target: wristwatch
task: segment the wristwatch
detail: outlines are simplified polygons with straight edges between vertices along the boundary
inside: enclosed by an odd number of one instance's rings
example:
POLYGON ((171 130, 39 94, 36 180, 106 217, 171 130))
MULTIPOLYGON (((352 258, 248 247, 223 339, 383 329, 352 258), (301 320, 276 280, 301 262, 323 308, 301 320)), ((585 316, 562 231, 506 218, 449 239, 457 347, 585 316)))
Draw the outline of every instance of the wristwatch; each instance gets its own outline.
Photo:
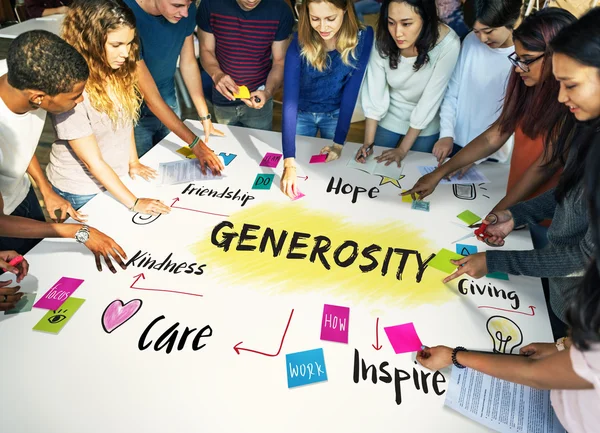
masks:
POLYGON ((211 118, 212 118, 210 113, 209 113, 205 116, 198 117, 200 121, 211 120, 211 118))
POLYGON ((84 225, 76 232, 75 237, 76 241, 79 243, 85 244, 88 240, 90 236, 89 227, 86 225, 84 225))

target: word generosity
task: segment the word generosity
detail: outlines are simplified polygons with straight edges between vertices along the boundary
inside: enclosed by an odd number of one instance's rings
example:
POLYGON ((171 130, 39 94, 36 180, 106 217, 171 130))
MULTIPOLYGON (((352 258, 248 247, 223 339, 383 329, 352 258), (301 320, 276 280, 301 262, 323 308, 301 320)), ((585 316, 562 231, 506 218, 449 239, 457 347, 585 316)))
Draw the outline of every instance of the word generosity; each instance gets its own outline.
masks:
POLYGON ((226 252, 232 248, 233 241, 237 238, 236 251, 244 251, 249 252, 258 250, 259 253, 264 253, 268 246, 273 257, 279 257, 287 244, 286 259, 301 260, 308 258, 311 263, 318 261, 327 270, 331 270, 331 261, 340 268, 346 268, 354 264, 358 260, 363 261, 358 267, 364 273, 373 271, 381 265, 381 275, 385 276, 388 272, 391 260, 395 254, 400 256, 396 274, 396 279, 401 280, 403 272, 410 256, 414 255, 417 261, 418 271, 416 275, 416 282, 420 282, 428 263, 436 254, 431 255, 427 260, 423 261, 419 251, 400 248, 389 247, 384 251, 382 247, 375 244, 371 244, 361 249, 356 241, 346 240, 334 248, 331 239, 326 236, 315 236, 312 240, 312 246, 306 243, 312 236, 308 233, 294 231, 291 235, 285 229, 277 234, 269 227, 265 228, 260 237, 252 233, 262 230, 260 225, 244 224, 239 233, 233 230, 234 224, 228 221, 222 221, 212 230, 211 243, 216 247, 221 248, 226 252), (358 259, 359 253, 364 260, 358 259))
POLYGON ((215 189, 202 187, 203 186, 195 187, 193 183, 191 183, 186 186, 182 192, 182 194, 194 195, 202 197, 205 196, 213 198, 224 199, 234 201, 240 201, 242 208, 250 201, 255 199, 255 197, 246 193, 242 194, 241 189, 233 190, 228 187, 221 191, 215 189))

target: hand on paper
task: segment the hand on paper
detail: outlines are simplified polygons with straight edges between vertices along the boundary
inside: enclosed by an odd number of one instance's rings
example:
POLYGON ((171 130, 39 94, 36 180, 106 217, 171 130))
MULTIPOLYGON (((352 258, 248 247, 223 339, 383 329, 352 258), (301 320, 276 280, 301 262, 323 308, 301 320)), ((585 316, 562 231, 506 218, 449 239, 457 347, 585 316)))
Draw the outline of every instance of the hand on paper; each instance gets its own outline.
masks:
POLYGON ((322 154, 327 154, 327 158, 325 162, 330 162, 338 159, 341 155, 343 149, 343 145, 338 144, 334 143, 333 145, 323 147, 320 152, 322 154))
POLYGON ((140 198, 135 206, 133 210, 142 214, 155 215, 166 213, 170 213, 171 208, 167 206, 159 200, 146 198, 140 198))
POLYGON ((23 294, 19 292, 20 286, 12 287, 11 288, 5 287, 12 283, 12 281, 0 281, 0 311, 6 311, 14 308, 16 303, 20 300, 23 294), (6 302, 4 300, 6 295, 6 302))
POLYGON ((391 149, 385 151, 379 156, 375 158, 379 164, 380 163, 385 162, 385 165, 388 166, 394 162, 396 162, 399 168, 401 166, 401 162, 406 156, 408 152, 405 151, 399 148, 391 149))
POLYGON ((293 158, 286 158, 284 165, 284 170, 281 178, 280 187, 283 193, 292 199, 296 197, 298 193, 297 186, 297 175, 296 168, 293 162, 293 158))
POLYGON ((419 363, 430 370, 439 370, 452 365, 452 349, 446 346, 434 346, 436 347, 426 348, 418 352, 416 358, 419 363))
POLYGON ((437 174, 437 170, 433 172, 423 176, 416 182, 412 189, 406 191, 401 194, 402 196, 411 195, 413 200, 422 199, 430 195, 435 189, 441 180, 441 177, 437 174))
POLYGON ((483 238, 478 238, 479 240, 484 241, 489 245, 494 246, 503 246, 505 242, 504 239, 514 228, 514 220, 510 211, 506 210, 488 214, 483 222, 489 224, 485 232, 491 236, 484 240, 483 238))
POLYGON ((210 135, 220 136, 224 136, 223 132, 214 128, 214 124, 212 123, 211 119, 207 119, 203 121, 202 122, 204 133, 204 143, 208 143, 210 135))
POLYGON ((87 215, 75 211, 71 204, 66 200, 53 191, 49 191, 43 196, 45 205, 49 215, 55 222, 62 222, 67 219, 68 215, 70 215, 74 219, 80 222, 85 222, 87 219, 87 215), (56 215, 58 210, 58 216, 56 215))
POLYGON ((458 176, 458 179, 462 179, 465 175, 474 165, 474 163, 471 163, 462 168, 451 173, 444 177, 449 180, 456 175, 458 176))
POLYGON ((533 343, 520 348, 520 354, 528 357, 532 359, 541 359, 558 352, 558 349, 555 343, 533 343))
POLYGON ((131 179, 135 179, 135 176, 139 176, 145 180, 148 181, 158 176, 158 172, 150 167, 144 165, 137 161, 129 164, 129 175, 131 179))
POLYGON ((451 153, 453 149, 454 142, 452 137, 446 137, 439 139, 436 143, 433 148, 432 153, 436 158, 438 162, 438 167, 442 165, 446 159, 451 153))
POLYGON ((223 163, 219 157, 201 141, 191 149, 194 154, 197 158, 200 165, 200 169, 203 174, 206 174, 206 167, 208 167, 214 175, 219 175, 224 168, 223 163))
POLYGON ((124 251, 113 239, 103 233, 92 227, 89 227, 89 231, 90 235, 88 241, 86 241, 84 245, 94 254, 98 271, 102 271, 102 268, 101 257, 113 274, 117 272, 112 262, 112 260, 116 261, 122 269, 127 269, 122 259, 127 259, 126 253, 124 251))
POLYGON ((459 260, 451 260, 451 263, 459 267, 458 270, 443 280, 445 284, 461 275, 466 274, 476 279, 480 278, 486 275, 488 272, 485 252, 480 252, 482 253, 472 254, 467 256, 459 260))
POLYGON ((8 272, 15 274, 17 277, 16 281, 17 283, 21 282, 28 273, 29 266, 27 260, 23 259, 20 263, 15 266, 9 265, 9 262, 16 257, 21 255, 15 251, 0 251, 0 268, 4 269, 8 272))
POLYGON ((359 148, 355 157, 356 162, 365 163, 367 159, 373 152, 373 145, 364 145, 359 148))
POLYGON ((230 76, 222 72, 221 75, 217 76, 215 80, 215 87, 227 100, 233 101, 236 99, 234 95, 239 93, 239 87, 230 76))

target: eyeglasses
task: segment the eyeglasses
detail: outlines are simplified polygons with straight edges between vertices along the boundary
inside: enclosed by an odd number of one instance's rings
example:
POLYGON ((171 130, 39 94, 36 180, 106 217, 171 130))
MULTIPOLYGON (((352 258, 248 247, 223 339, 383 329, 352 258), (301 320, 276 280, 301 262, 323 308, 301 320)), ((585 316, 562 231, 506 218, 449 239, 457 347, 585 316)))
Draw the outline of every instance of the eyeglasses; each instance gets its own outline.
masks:
POLYGON ((545 56, 545 54, 543 54, 539 56, 532 59, 523 60, 518 57, 515 51, 512 54, 508 56, 509 61, 516 67, 518 67, 526 73, 530 71, 530 69, 529 65, 537 61, 545 56))

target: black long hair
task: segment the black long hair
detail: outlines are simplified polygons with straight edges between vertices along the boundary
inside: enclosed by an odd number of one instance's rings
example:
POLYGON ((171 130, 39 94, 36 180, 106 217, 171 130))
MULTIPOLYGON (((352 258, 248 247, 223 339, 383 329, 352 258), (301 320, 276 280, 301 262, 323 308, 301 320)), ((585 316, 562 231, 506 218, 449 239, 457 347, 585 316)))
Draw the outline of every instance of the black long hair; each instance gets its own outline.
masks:
POLYGON ((396 69, 400 60, 400 51, 395 41, 388 28, 389 9, 390 3, 406 3, 420 16, 423 22, 423 26, 415 44, 417 52, 417 58, 413 67, 416 72, 429 61, 429 53, 435 46, 439 37, 439 26, 440 22, 437 11, 435 0, 384 0, 381 6, 377 27, 376 36, 376 44, 379 54, 383 57, 389 57, 389 64, 391 69, 396 69))
MULTIPOLYGON (((506 27, 512 29, 520 17, 523 4, 523 0, 474 0, 473 4, 475 12, 474 15, 474 21, 478 21, 482 24, 491 28, 506 27)), ((474 22, 471 22, 469 27, 473 27, 474 22)))
MULTIPOLYGON (((600 75, 600 8, 594 8, 574 23, 565 28, 552 40, 551 44, 553 51, 567 56, 586 66, 595 67, 600 75)), ((563 132, 553 149, 551 161, 559 161, 564 164, 566 160, 572 143, 576 142, 578 146, 576 156, 565 168, 555 192, 557 200, 561 202, 569 191, 579 184, 583 178, 587 155, 594 141, 594 137, 600 133, 600 118, 584 122, 578 122, 575 133, 563 132)))

